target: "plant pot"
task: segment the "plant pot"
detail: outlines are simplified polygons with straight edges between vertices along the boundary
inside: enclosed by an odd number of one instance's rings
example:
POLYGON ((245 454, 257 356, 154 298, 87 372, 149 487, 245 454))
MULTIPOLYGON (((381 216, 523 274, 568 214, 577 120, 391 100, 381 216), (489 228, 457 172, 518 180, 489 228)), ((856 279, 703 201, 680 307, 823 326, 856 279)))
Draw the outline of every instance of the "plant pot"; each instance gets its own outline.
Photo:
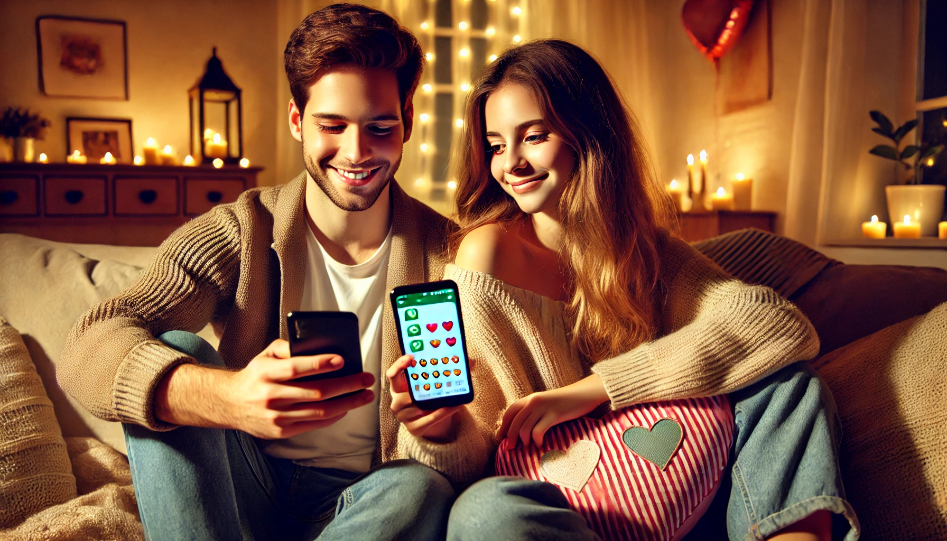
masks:
POLYGON ((937 185, 899 185, 886 187, 886 193, 889 219, 892 223, 903 221, 905 215, 909 215, 912 222, 921 223, 921 236, 938 236, 938 223, 943 215, 945 191, 945 186, 937 185))
POLYGON ((0 163, 9 162, 13 161, 13 139, 5 137, 0 137, 0 163))
POLYGON ((35 139, 27 137, 17 137, 14 141, 14 157, 15 161, 20 162, 32 163, 34 161, 35 139))

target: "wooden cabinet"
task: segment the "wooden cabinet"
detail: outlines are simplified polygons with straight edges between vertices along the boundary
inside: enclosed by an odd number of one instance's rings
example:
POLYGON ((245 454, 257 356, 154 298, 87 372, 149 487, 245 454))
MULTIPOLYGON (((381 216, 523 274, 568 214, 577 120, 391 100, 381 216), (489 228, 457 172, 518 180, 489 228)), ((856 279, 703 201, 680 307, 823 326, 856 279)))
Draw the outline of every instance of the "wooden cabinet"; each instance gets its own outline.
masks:
POLYGON ((262 168, 213 167, 52 164, 16 164, 0 163, 0 233, 18 233, 57 241, 135 246, 156 246, 178 227, 191 218, 210 210, 214 205, 235 201, 244 190, 255 187, 257 174, 262 168))
POLYGON ((755 228, 770 232, 774 232, 776 213, 765 211, 711 211, 707 212, 691 212, 679 214, 680 235, 683 240, 690 242, 702 240, 734 231, 747 228, 755 228))

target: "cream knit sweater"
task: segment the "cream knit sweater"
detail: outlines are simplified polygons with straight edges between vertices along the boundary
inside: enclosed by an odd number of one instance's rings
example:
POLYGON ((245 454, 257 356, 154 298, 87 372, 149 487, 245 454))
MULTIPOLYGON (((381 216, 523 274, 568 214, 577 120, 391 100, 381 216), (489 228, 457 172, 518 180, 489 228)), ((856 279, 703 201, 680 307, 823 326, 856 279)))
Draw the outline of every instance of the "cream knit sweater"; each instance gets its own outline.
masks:
POLYGON ((681 240, 665 239, 661 256, 661 278, 668 292, 662 307, 657 338, 617 357, 589 366, 580 359, 569 338, 571 326, 564 304, 507 284, 489 275, 448 265, 444 276, 458 282, 469 354, 476 364, 473 375, 475 398, 460 415, 457 437, 451 443, 435 443, 414 437, 401 426, 398 437, 399 454, 436 467, 461 486, 479 478, 489 465, 498 443, 494 435, 504 412, 511 403, 527 395, 568 385, 594 372, 602 377, 614 410, 637 403, 730 393, 796 361, 812 359, 820 349, 817 334, 805 316, 796 307, 767 287, 748 285, 728 276, 713 263, 681 240))

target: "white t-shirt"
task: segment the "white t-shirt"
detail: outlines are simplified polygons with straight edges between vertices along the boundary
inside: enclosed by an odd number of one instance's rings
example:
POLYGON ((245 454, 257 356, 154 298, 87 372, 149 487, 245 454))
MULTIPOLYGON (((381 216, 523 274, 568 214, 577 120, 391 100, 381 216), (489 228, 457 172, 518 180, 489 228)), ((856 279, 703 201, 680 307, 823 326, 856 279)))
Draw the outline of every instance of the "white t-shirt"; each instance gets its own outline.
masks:
POLYGON ((379 414, 380 375, 382 343, 382 308, 387 296, 386 279, 390 255, 391 236, 390 232, 380 248, 368 261, 354 266, 344 265, 332 259, 307 226, 307 248, 308 255, 303 294, 300 307, 301 311, 352 311, 358 316, 363 369, 376 377, 372 389, 376 395, 373 402, 350 411, 336 423, 289 438, 274 441, 265 448, 265 452, 272 456, 289 459, 306 466, 341 469, 356 472, 368 472, 379 433, 379 414))

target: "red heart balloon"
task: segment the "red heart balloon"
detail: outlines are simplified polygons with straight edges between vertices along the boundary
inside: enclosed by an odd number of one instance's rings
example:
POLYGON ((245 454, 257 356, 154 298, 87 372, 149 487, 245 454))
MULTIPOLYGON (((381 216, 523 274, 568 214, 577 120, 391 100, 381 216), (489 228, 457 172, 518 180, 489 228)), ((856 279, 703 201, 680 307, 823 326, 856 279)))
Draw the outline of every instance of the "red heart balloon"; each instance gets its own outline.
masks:
POLYGON ((746 26, 755 0, 686 0, 682 10, 682 21, 685 29, 692 42, 702 54, 715 63, 729 51, 736 43, 746 26))

